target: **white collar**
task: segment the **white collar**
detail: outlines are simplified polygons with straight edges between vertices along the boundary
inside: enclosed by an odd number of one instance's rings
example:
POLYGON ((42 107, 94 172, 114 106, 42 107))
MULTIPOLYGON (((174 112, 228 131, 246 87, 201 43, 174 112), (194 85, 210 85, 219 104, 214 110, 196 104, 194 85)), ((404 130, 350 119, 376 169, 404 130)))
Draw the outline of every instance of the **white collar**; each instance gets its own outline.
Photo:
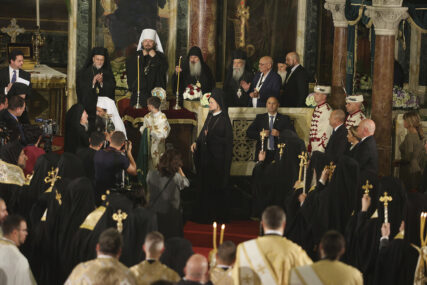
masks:
POLYGON ((227 269, 231 268, 231 266, 227 265, 218 264, 217 266, 218 268, 227 269))
POLYGON ((213 113, 213 116, 215 116, 219 115, 222 111, 221 109, 220 111, 213 113))
POLYGON ((113 256, 100 253, 97 255, 97 258, 113 258, 113 256))
POLYGON ((294 70, 301 64, 297 64, 291 69, 291 73, 295 71, 294 70))
POLYGON ((335 131, 337 131, 338 128, 344 124, 341 124, 337 126, 334 130, 335 131))
POLYGON ((265 79, 269 74, 271 72, 271 68, 266 74, 262 73, 261 74, 261 75, 263 79, 264 81, 265 79))
POLYGON ((267 112, 269 119, 272 115, 274 118, 277 116, 277 112, 273 114, 271 114, 267 112))
POLYGON ((367 136, 360 139, 362 140, 359 142, 362 142, 366 139, 370 137, 371 136, 367 136))
POLYGON ((160 110, 156 113, 151 112, 151 113, 153 117, 157 117, 160 116, 161 112, 160 110))
POLYGON ((266 235, 269 234, 273 234, 281 236, 283 236, 283 232, 282 232, 279 230, 266 230, 264 234, 266 235))
POLYGON ((7 238, 3 236, 3 237, 0 238, 11 243, 16 246, 17 246, 15 242, 14 241, 7 238))

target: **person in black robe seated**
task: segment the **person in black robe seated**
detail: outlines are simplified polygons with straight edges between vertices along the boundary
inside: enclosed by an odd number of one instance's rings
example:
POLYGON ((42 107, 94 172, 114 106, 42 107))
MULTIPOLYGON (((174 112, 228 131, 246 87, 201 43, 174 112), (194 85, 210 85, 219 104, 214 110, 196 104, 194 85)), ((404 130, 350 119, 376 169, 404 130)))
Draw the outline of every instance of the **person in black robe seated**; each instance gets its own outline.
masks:
POLYGON ((248 92, 254 75, 251 70, 251 66, 248 60, 245 52, 241 50, 237 50, 233 52, 231 63, 227 71, 226 77, 223 88, 225 95, 225 102, 227 107, 247 107, 249 99, 249 93, 248 92))
POLYGON ((70 108, 66 114, 64 144, 64 152, 77 153, 75 152, 80 148, 89 146, 89 137, 88 128, 89 130, 88 114, 84 108, 82 104, 77 103, 70 108))
POLYGON ((83 69, 78 72, 76 83, 76 88, 78 103, 83 105, 89 116, 89 123, 91 131, 94 128, 96 115, 96 107, 98 96, 105 96, 115 100, 115 90, 116 84, 114 76, 112 72, 107 49, 100 47, 93 48, 89 57, 83 69))
POLYGON ((276 205, 285 208, 287 201, 292 194, 292 189, 295 182, 298 178, 299 164, 299 160, 298 155, 305 150, 305 146, 304 141, 299 138, 296 133, 290 130, 283 130, 278 139, 278 144, 285 144, 285 146, 276 150, 275 154, 274 163, 265 163, 266 151, 260 151, 258 161, 253 170, 252 178, 253 194, 253 204, 252 217, 259 218, 267 206, 276 205))
POLYGON ((362 177, 371 174, 378 174, 378 153, 375 138, 374 140, 375 126, 375 122, 369 119, 365 119, 360 122, 357 130, 357 134, 361 141, 357 144, 351 154, 352 158, 353 158, 358 162, 362 177))
POLYGON ((22 115, 25 110, 25 100, 19 96, 12 96, 8 102, 8 108, 1 111, 1 120, 5 125, 9 133, 9 141, 13 141, 18 140, 23 146, 27 145, 26 137, 24 133, 23 126, 19 120, 20 116, 22 115))
MULTIPOLYGON (((386 229, 382 230, 382 235, 380 249, 376 266, 374 284, 383 285, 394 285, 425 284, 426 277, 425 264, 426 244, 421 244, 421 237, 426 240, 427 236, 425 227, 422 233, 420 227, 420 217, 422 212, 427 212, 427 195, 417 193, 409 193, 407 203, 404 208, 404 222, 402 223, 404 230, 404 234, 399 234, 393 238, 390 231, 386 229)), ((392 200, 389 204, 390 206, 393 202, 392 200)))
POLYGON ((289 117, 289 116, 278 113, 279 103, 278 99, 272 96, 268 98, 266 106, 268 112, 263 114, 258 114, 255 119, 248 128, 246 134, 249 139, 257 140, 255 156, 254 155, 256 161, 258 159, 258 155, 262 147, 261 136, 262 131, 265 136, 264 143, 264 150, 266 150, 266 158, 265 162, 270 163, 274 159, 275 151, 277 148, 278 140, 280 133, 286 130, 290 130, 295 132, 293 124, 289 117))
POLYGON ((106 138, 105 139, 105 134, 101 132, 96 131, 91 134, 89 141, 89 146, 87 147, 78 149, 76 155, 80 158, 83 163, 85 171, 85 176, 90 179, 94 185, 95 173, 94 158, 97 151, 98 151, 104 146, 106 138))
POLYGON ((165 249, 160 258, 161 263, 162 263, 175 271, 182 277, 184 276, 184 268, 188 259, 194 254, 193 248, 191 242, 185 238, 177 237, 176 237, 165 240, 165 249))
POLYGON ((189 51, 187 58, 180 67, 176 65, 175 73, 173 79, 173 91, 176 95, 177 83, 177 74, 180 73, 179 98, 181 107, 183 103, 183 94, 187 86, 191 84, 201 88, 202 94, 210 92, 215 88, 215 80, 210 68, 204 61, 201 49, 196 46, 192 46, 189 51))
POLYGON ((332 112, 329 120, 330 124, 333 129, 332 133, 325 148, 326 162, 327 163, 333 162, 335 165, 339 160, 344 154, 348 147, 347 135, 348 133, 344 123, 345 121, 345 113, 341 109, 337 109, 332 112))
POLYGON ((166 56, 164 55, 161 43, 156 31, 152 29, 143 29, 136 52, 134 55, 128 57, 126 61, 127 78, 128 86, 132 93, 130 104, 133 106, 137 104, 137 100, 141 106, 146 107, 146 102, 148 98, 152 96, 151 92, 155 87, 160 87, 166 90, 166 79, 168 68, 168 64, 166 56), (140 91, 139 100, 138 99, 138 91, 140 91))
POLYGON ((220 220, 224 221, 227 217, 229 196, 228 184, 230 173, 233 145, 233 131, 229 116, 224 109, 223 96, 225 95, 221 89, 214 89, 209 100, 209 113, 206 119, 203 127, 195 143, 191 144, 191 150, 194 154, 194 161, 196 169, 199 186, 198 192, 199 196, 198 205, 201 207, 197 214, 204 222, 210 222, 213 220, 220 220))

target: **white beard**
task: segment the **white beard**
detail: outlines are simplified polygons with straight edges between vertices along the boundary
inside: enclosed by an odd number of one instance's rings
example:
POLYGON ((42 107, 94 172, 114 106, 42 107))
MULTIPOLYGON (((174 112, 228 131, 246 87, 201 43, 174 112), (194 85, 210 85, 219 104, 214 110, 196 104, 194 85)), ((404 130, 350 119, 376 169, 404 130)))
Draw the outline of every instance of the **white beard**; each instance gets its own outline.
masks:
POLYGON ((233 68, 233 78, 235 81, 239 81, 242 76, 244 72, 244 68, 242 67, 240 68, 233 68))
POLYGON ((84 128, 87 133, 88 130, 88 126, 89 128, 88 123, 85 124, 81 124, 84 128))
POLYGON ((285 71, 278 71, 278 73, 280 76, 282 80, 282 84, 283 84, 286 78, 287 72, 285 71))
POLYGON ((192 77, 196 77, 200 76, 201 72, 201 65, 200 60, 199 62, 193 63, 190 62, 189 65, 190 70, 190 74, 192 77))

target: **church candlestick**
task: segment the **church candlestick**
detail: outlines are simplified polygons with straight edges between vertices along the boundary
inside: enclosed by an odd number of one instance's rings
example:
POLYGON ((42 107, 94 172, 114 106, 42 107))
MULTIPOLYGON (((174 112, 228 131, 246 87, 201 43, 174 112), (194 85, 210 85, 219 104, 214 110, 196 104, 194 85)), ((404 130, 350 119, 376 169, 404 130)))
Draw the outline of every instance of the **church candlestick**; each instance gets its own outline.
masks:
POLYGON ((384 196, 381 196, 379 200, 380 200, 380 202, 384 203, 384 223, 388 223, 388 203, 392 201, 392 197, 387 195, 389 194, 386 192, 384 192, 384 196))
POLYGON ((217 224, 215 221, 213 224, 213 249, 216 250, 217 248, 217 224))
POLYGON ((221 245, 223 242, 225 228, 225 224, 222 224, 221 227, 220 235, 220 239, 219 244, 221 245))
POLYGON ((39 0, 36 0, 36 15, 37 27, 40 27, 40 13, 39 0))
MULTIPOLYGON (((176 96, 176 103, 173 109, 175 110, 179 110, 182 108, 179 105, 179 92, 180 76, 180 70, 179 72, 178 70, 177 79, 176 96)), ((181 68, 181 64, 182 56, 179 57, 179 64, 178 62, 179 71, 181 68)))
POLYGON ((137 102, 135 106, 133 107, 136 109, 141 109, 142 107, 139 102, 140 100, 140 55, 138 55, 137 60, 137 102))

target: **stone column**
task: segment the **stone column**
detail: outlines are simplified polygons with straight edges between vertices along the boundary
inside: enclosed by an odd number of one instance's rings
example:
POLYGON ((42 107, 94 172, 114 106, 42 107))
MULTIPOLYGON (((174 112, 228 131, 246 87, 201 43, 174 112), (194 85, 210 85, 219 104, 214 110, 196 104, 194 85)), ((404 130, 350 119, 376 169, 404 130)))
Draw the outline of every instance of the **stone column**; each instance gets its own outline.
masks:
POLYGON ((376 35, 375 42, 375 49, 374 68, 372 94, 372 118, 376 125, 375 137, 377 144, 379 159, 379 175, 383 176, 387 175, 391 175, 392 151, 392 98, 394 62, 395 37, 398 25, 400 21, 408 17, 407 8, 401 7, 401 0, 373 0, 373 6, 368 6, 366 13, 373 21, 376 35))
POLYGON ((205 60, 211 69, 213 74, 215 74, 216 60, 216 44, 217 6, 217 0, 189 0, 189 25, 188 30, 189 34, 188 43, 188 47, 197 46, 201 48, 205 60))
POLYGON ((333 53, 332 76, 332 93, 329 102, 334 109, 338 108, 345 109, 345 94, 343 88, 343 84, 345 84, 346 76, 347 49, 348 25, 345 15, 345 0, 326 0, 324 7, 332 13, 334 25, 334 44, 333 53))

